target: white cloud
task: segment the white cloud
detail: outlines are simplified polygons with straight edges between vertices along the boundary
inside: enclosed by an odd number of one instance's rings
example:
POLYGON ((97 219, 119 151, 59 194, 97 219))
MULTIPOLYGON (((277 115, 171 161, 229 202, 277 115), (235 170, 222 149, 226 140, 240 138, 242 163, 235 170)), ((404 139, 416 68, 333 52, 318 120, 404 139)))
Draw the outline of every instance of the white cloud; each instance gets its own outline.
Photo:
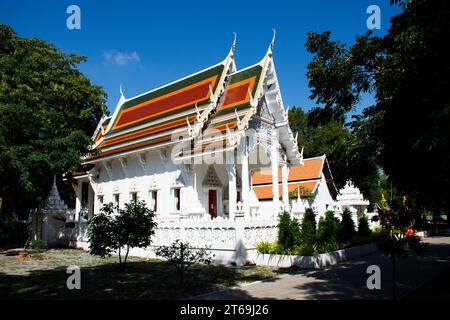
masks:
POLYGON ((104 51, 103 53, 103 57, 106 63, 112 63, 117 65, 122 66, 126 65, 130 63, 140 62, 140 58, 137 52, 136 51, 130 52, 120 52, 115 50, 111 50, 109 51, 104 51))

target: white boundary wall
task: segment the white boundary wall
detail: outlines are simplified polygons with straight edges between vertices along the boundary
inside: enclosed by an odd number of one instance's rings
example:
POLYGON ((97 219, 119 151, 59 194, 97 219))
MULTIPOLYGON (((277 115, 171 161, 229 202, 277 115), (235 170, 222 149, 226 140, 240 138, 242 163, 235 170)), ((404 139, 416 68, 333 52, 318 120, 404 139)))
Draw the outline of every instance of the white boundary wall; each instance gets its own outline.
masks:
MULTIPOLYGON (((225 220, 221 221, 188 221, 170 222, 166 222, 158 221, 158 227, 152 239, 152 245, 146 249, 133 248, 130 252, 130 256, 135 256, 151 258, 155 257, 154 251, 155 247, 162 246, 168 246, 178 239, 188 242, 194 248, 202 248, 209 247, 213 256, 214 263, 235 263, 240 266, 247 262, 256 263, 256 244, 261 241, 272 242, 276 240, 277 234, 277 222, 270 220, 241 220, 229 221, 225 220)), ((88 244, 85 237, 81 237, 76 241, 72 240, 70 245, 87 250, 88 244)))

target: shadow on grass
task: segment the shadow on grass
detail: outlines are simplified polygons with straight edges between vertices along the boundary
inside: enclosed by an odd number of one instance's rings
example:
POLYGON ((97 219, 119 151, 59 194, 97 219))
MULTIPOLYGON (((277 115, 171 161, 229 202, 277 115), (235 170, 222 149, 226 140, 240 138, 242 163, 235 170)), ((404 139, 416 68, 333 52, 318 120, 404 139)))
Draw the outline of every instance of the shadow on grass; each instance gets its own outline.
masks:
POLYGON ((273 275, 256 267, 242 267, 195 265, 186 272, 183 284, 180 283, 178 275, 174 267, 163 261, 153 261, 149 262, 128 262, 126 266, 122 267, 117 263, 106 263, 99 266, 81 267, 81 290, 69 290, 66 285, 67 278, 71 275, 66 273, 66 267, 59 267, 49 270, 38 270, 30 271, 28 275, 11 275, 0 272, 0 297, 4 299, 176 299, 185 298, 235 285, 241 282, 248 282, 265 279, 273 275))

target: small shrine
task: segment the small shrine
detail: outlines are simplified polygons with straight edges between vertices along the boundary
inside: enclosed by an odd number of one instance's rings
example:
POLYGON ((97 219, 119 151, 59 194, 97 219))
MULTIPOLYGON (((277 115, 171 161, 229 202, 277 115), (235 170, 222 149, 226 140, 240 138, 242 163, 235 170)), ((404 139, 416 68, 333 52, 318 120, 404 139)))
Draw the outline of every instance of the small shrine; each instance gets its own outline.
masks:
POLYGON ((69 209, 65 202, 61 198, 56 185, 56 176, 54 176, 53 183, 47 198, 43 202, 43 204, 39 214, 35 214, 33 217, 33 239, 40 239, 46 241, 48 246, 52 246, 59 245, 61 236, 64 232, 65 224, 73 210, 69 209))
MULTIPOLYGON (((367 214, 367 208, 370 203, 368 200, 365 200, 363 195, 357 187, 353 183, 351 180, 347 180, 346 185, 341 189, 340 189, 339 193, 336 198, 339 205, 341 206, 342 210, 349 209, 352 213, 352 217, 354 221, 356 226, 358 225, 358 220, 363 214, 367 214)), ((368 217, 368 218, 370 222, 370 217, 368 217)))

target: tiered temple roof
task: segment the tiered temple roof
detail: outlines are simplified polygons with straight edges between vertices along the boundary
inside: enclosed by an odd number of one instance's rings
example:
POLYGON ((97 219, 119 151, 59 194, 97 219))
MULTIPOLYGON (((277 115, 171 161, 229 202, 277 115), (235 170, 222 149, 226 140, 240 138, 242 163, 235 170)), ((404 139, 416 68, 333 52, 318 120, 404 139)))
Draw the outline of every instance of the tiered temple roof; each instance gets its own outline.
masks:
MULTIPOLYGON (((200 140, 195 145, 194 152, 199 151, 204 152, 206 148, 214 148, 215 151, 229 147, 235 147, 236 142, 248 126, 249 118, 254 114, 265 89, 276 88, 268 94, 274 94, 273 117, 283 117, 275 121, 281 122, 285 116, 272 59, 273 39, 267 53, 260 62, 250 67, 236 71, 234 60, 235 41, 227 57, 216 65, 174 82, 127 100, 122 94, 113 116, 102 118, 93 137, 94 147, 98 152, 86 158, 85 164, 177 143, 181 140, 188 141, 195 139, 200 140)), ((289 160, 293 163, 301 161, 296 142, 289 127, 284 123, 280 128, 280 141, 287 151, 289 160)))

